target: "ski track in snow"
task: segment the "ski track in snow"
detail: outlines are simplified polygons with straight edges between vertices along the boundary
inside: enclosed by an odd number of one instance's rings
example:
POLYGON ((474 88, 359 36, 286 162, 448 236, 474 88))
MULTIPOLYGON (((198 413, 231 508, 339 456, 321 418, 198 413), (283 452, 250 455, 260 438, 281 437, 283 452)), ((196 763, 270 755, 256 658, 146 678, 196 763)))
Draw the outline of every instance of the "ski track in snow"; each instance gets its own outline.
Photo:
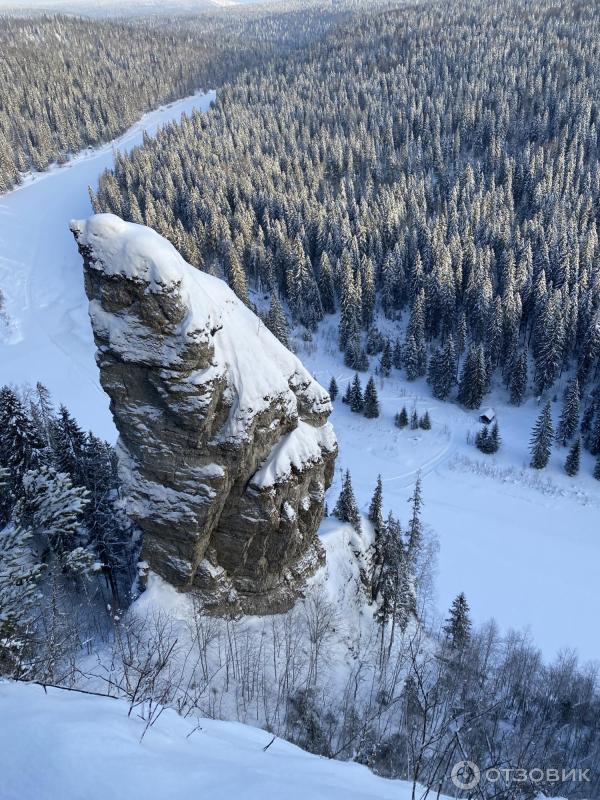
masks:
POLYGON ((4 298, 4 319, 0 318, 0 382, 34 386, 38 379, 49 388, 56 402, 67 404, 83 426, 111 441, 117 438, 109 410, 108 399, 101 388, 94 358, 94 347, 84 291, 82 261, 68 226, 71 219, 88 217, 92 212, 87 186, 96 186, 99 175, 114 164, 115 151, 127 152, 142 142, 144 131, 153 136, 162 125, 196 109, 207 110, 215 96, 215 92, 199 93, 148 113, 118 139, 96 149, 89 149, 75 156, 64 165, 51 167, 47 172, 27 175, 19 187, 0 197, 0 290, 4 298))

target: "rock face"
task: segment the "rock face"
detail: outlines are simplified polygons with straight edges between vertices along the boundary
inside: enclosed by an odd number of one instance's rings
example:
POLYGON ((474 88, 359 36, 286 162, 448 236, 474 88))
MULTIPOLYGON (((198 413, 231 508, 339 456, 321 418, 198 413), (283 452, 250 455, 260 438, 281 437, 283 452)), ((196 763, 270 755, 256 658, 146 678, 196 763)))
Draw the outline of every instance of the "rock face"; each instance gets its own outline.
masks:
POLYGON ((292 606, 306 579, 324 559, 316 534, 323 513, 324 491, 331 484, 337 447, 333 429, 327 421, 331 409, 328 394, 223 282, 188 265, 167 241, 146 227, 128 223, 110 214, 70 223, 85 264, 85 280, 102 384, 111 399, 111 408, 119 433, 119 462, 131 514, 144 533, 143 558, 156 573, 181 590, 198 590, 206 608, 218 613, 273 613, 292 606))

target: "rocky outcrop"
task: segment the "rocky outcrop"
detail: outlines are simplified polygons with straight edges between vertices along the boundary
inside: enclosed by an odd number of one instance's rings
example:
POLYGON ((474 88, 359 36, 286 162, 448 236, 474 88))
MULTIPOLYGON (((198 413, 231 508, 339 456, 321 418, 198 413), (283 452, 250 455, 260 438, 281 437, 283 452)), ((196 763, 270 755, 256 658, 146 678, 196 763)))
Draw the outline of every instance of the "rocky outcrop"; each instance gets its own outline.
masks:
POLYGON ((85 281, 102 385, 111 398, 111 408, 119 433, 119 463, 131 515, 145 534, 142 556, 156 573, 181 590, 198 590, 206 607, 217 612, 270 613, 288 609, 324 556, 316 535, 323 513, 325 489, 331 484, 337 447, 329 419, 330 399, 299 362, 221 280, 190 267, 167 241, 148 228, 124 222, 114 215, 99 215, 70 224, 85 263, 85 281))

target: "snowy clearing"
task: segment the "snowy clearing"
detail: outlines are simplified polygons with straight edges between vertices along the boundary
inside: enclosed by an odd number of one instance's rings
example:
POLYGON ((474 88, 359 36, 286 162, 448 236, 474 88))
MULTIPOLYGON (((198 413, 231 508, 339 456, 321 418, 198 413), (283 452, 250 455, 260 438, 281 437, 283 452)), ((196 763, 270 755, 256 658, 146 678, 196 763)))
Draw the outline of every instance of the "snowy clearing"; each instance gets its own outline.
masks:
MULTIPOLYGON (((337 318, 326 319, 312 343, 297 342, 299 357, 325 387, 333 374, 340 388, 331 419, 341 449, 336 466, 336 479, 327 496, 330 510, 339 494, 341 474, 349 467, 360 508, 366 513, 378 473, 382 475, 385 510, 393 510, 404 523, 409 515, 407 503, 419 469, 423 478, 424 520, 439 537, 438 571, 436 585, 439 611, 445 613, 455 595, 464 590, 477 623, 494 617, 502 628, 530 629, 533 641, 549 659, 563 648, 575 648, 584 660, 600 659, 598 638, 590 635, 600 614, 600 598, 595 590, 600 580, 600 494, 598 482, 592 478, 593 460, 589 453, 583 454, 581 473, 575 478, 566 477, 563 467, 567 449, 555 446, 549 467, 541 472, 529 469, 529 435, 540 409, 532 399, 519 409, 509 405, 504 391, 498 390, 484 403, 496 409, 503 443, 497 456, 484 456, 466 439, 480 428, 479 411, 467 411, 457 404, 435 400, 424 379, 410 384, 397 369, 386 379, 376 376, 381 411, 379 419, 370 420, 352 412, 340 399, 354 373, 342 365, 337 345, 337 318), (430 411, 432 431, 395 428, 394 415, 404 406, 421 414, 430 411)), ((552 404, 554 419, 558 418, 561 402, 552 404)), ((378 357, 371 357, 372 370, 378 365, 378 357)), ((360 375, 364 389, 369 373, 360 375)))
POLYGON ((140 742, 145 726, 135 711, 128 717, 129 705, 126 701, 75 693, 28 684, 0 683, 0 701, 3 711, 3 724, 0 730, 0 765, 3 800, 72 798, 129 800, 203 796, 215 800, 237 798, 248 800, 284 797, 288 800, 367 800, 371 798, 409 800, 411 787, 408 783, 378 778, 364 766, 314 756, 278 738, 266 749, 273 737, 267 732, 237 723, 181 717, 173 710, 166 709, 140 742))

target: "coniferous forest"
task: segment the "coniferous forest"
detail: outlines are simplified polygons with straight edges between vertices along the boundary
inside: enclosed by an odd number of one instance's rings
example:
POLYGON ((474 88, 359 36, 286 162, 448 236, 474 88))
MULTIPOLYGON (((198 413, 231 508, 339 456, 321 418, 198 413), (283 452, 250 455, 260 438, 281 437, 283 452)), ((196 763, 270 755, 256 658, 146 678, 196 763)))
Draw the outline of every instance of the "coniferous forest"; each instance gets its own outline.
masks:
POLYGON ((142 22, 127 20, 94 20, 65 16, 12 16, 0 14, 0 193, 13 187, 28 170, 42 171, 84 148, 108 141, 123 133, 144 112, 198 90, 214 88, 234 76, 242 67, 264 62, 271 52, 292 50, 321 34, 345 13, 343 9, 325 11, 318 2, 300 12, 297 3, 291 3, 285 14, 271 13, 267 10, 247 16, 243 13, 228 17, 207 15, 169 19, 162 17, 142 22))
POLYGON ((600 208, 598 20, 593 3, 522 2, 478 3, 475 26, 472 3, 452 2, 441 9, 434 4, 367 15, 295 54, 244 72, 220 91, 214 111, 170 126, 103 176, 93 206, 157 228, 197 267, 224 275, 240 297, 246 298, 249 281, 285 301, 295 321, 313 331, 324 315, 340 311, 339 343, 349 366, 360 370, 369 340, 382 350, 373 329, 375 309, 398 321, 397 340, 387 344, 410 380, 428 372, 435 392, 477 409, 492 381, 504 382, 515 403, 550 392, 560 376, 573 370, 588 409, 585 443, 595 454, 600 451, 599 361, 600 349, 600 254, 597 229, 600 208))
MULTIPOLYGON (((490 800, 589 799, 600 792, 600 690, 597 663, 584 663, 574 650, 546 650, 531 633, 502 627, 474 606, 470 592, 454 589, 441 608, 436 595, 438 533, 428 522, 430 510, 447 520, 454 567, 499 524, 506 538, 477 565, 476 587, 494 573, 538 605, 551 596, 570 608, 600 482, 600 14, 595 0, 425 0, 416 3, 292 0, 258 7, 131 19, 44 13, 0 14, 0 196, 80 152, 114 140, 150 110, 214 88, 215 102, 137 139, 141 144, 102 163, 82 189, 95 214, 111 213, 165 236, 193 270, 150 232, 99 216, 98 230, 129 231, 133 239, 102 240, 97 261, 85 221, 72 224, 82 296, 46 334, 62 350, 77 339, 68 379, 96 355, 94 388, 109 395, 116 446, 83 429, 67 403, 38 382, 18 386, 2 373, 5 350, 28 346, 25 324, 10 326, 19 293, 0 280, 0 679, 123 698, 146 735, 167 707, 189 720, 226 719, 261 727, 271 736, 288 740, 315 754, 365 765, 377 776, 406 781, 411 800, 457 796, 451 766, 463 759, 499 776, 459 795, 490 800), (245 534, 261 576, 273 567, 273 585, 301 585, 290 606, 247 613, 220 562, 245 534), (558 514, 562 502, 579 512, 557 546, 569 580, 549 582, 534 547, 556 553, 557 542, 538 536, 535 513, 558 514), (299 548, 314 525, 314 572, 279 543, 275 559, 253 527, 268 524, 299 548), (264 353, 252 352, 252 370, 239 362, 250 346, 238 332, 239 319, 274 358, 257 378, 264 353), (233 599, 225 614, 207 604, 200 579, 225 587, 233 599), (195 530, 194 550, 185 536, 221 490, 214 530, 195 530), (462 535, 460 495, 483 487, 486 500, 474 499, 468 540, 462 535), (148 552, 190 580, 170 583, 144 553, 148 552), (165 456, 148 478, 141 467, 148 452, 165 456), (215 298, 237 310, 237 321, 222 315, 215 298), (271 563, 289 557, 291 565, 282 579, 271 563), (160 281, 160 256, 178 280, 160 281), (147 508, 164 514, 172 543, 147 508), (487 505, 493 480, 506 492, 487 505), (515 509, 524 497, 531 510, 520 520, 515 509), (281 437, 254 454, 280 425, 281 437), (233 472, 232 462, 248 463, 248 475, 233 472)), ((23 277, 25 304, 50 313, 52 275, 74 282, 69 253, 37 238, 30 218, 21 226, 48 263, 65 261, 41 283, 23 277)), ((244 559, 239 582, 256 579, 244 559)))

